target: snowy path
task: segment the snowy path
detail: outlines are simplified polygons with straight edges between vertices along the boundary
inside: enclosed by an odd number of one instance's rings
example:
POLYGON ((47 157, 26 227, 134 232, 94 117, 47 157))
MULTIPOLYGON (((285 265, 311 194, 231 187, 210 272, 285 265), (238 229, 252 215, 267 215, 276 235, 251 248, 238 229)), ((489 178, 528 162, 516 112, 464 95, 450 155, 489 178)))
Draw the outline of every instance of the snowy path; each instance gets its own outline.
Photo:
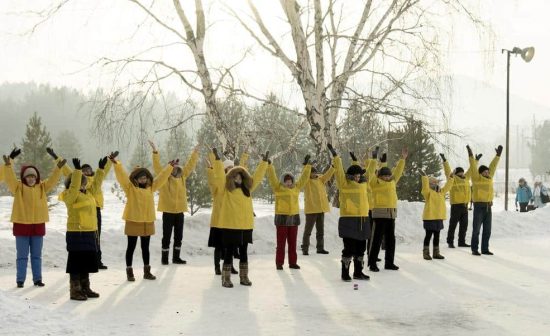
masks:
POLYGON ((352 284, 339 281, 339 264, 336 249, 328 256, 312 255, 307 257, 299 256, 300 270, 275 271, 271 255, 255 255, 251 257, 251 289, 238 285, 237 278, 233 275, 234 289, 221 288, 219 277, 214 276, 210 257, 200 256, 187 257, 190 266, 152 266, 158 281, 144 281, 138 275, 136 283, 126 282, 122 263, 91 277, 93 288, 101 293, 101 298, 83 303, 71 302, 68 298, 68 278, 61 268, 45 268, 44 280, 47 286, 41 290, 28 285, 23 289, 15 289, 13 266, 0 268, 2 319, 7 318, 7 328, 0 329, 0 335, 26 334, 31 332, 35 335, 80 334, 85 330, 87 335, 254 335, 357 335, 361 332, 371 335, 459 335, 463 334, 490 335, 541 335, 550 333, 550 260, 550 241, 545 239, 522 238, 521 240, 495 239, 492 243, 493 257, 474 257, 465 249, 443 249, 446 261, 424 261, 416 247, 397 246, 397 262, 403 269, 397 272, 383 271, 371 275, 371 281, 359 283, 359 291, 354 291, 352 284))

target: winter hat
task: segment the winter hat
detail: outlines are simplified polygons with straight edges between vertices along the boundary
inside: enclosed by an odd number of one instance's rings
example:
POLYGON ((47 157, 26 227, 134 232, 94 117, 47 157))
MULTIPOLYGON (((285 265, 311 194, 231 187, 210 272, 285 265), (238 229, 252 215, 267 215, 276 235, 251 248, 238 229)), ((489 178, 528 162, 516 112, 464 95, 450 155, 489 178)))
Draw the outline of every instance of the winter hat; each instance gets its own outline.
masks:
POLYGON ((464 173, 464 169, 461 167, 456 167, 454 173, 455 174, 464 173))
POLYGON ((223 162, 224 171, 225 170, 231 167, 232 167, 236 166, 234 165, 234 161, 228 159, 223 162))
POLYGON ((295 178, 294 178, 293 174, 286 172, 288 173, 284 173, 281 177, 281 181, 284 185, 284 183, 287 179, 291 179, 293 184, 295 182, 295 178))
POLYGON ((485 171, 487 171, 490 169, 487 166, 483 165, 481 165, 478 170, 478 173, 481 174, 485 171))
POLYGON ((25 168, 22 174, 22 177, 25 178, 32 175, 33 176, 38 177, 38 173, 36 169, 33 167, 28 167, 26 168, 25 168))
POLYGON ((83 170, 87 168, 92 169, 92 167, 88 164, 83 164, 81 167, 82 171, 83 170))
POLYGON ((366 170, 362 168, 358 165, 352 165, 347 169, 346 174, 349 175, 355 175, 359 174, 362 175, 366 173, 366 170))
POLYGON ((387 167, 381 167, 378 172, 378 176, 391 176, 392 174, 391 169, 387 167))

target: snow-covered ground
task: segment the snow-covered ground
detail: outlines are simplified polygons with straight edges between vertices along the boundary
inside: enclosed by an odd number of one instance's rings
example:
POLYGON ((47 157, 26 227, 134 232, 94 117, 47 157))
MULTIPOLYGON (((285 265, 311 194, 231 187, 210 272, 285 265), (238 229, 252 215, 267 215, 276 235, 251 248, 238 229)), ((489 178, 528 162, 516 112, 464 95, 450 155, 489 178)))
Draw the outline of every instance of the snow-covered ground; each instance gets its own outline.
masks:
POLYGON ((494 210, 491 248, 495 256, 473 257, 468 249, 448 249, 444 243, 445 229, 442 233, 442 251, 445 261, 424 261, 421 255, 423 232, 421 220, 422 203, 400 202, 396 231, 398 236, 396 263, 402 268, 398 271, 367 272, 372 278, 367 282, 360 282, 358 291, 353 289, 353 284, 339 280, 341 240, 337 236, 337 208, 326 217, 325 246, 331 253, 326 255, 299 256, 298 262, 303 269, 276 271, 274 263, 275 236, 272 205, 255 203, 256 225, 250 260, 250 278, 254 285, 249 288, 238 285, 238 277, 233 277, 235 289, 222 288, 220 278, 213 274, 212 252, 207 246, 209 211, 186 217, 183 253, 188 265, 160 266, 160 219, 151 246, 153 273, 158 276, 156 281, 141 280, 141 258, 138 250, 134 257, 137 281, 131 284, 125 280, 124 252, 126 244, 121 217, 123 203, 111 191, 111 181, 105 187, 104 230, 102 240, 104 260, 110 269, 91 276, 92 287, 102 295, 99 299, 77 302, 69 300, 68 277, 64 271, 66 256, 64 236, 66 209, 54 199, 44 245, 44 288, 34 288, 30 279, 30 266, 25 289, 15 288, 15 245, 9 222, 12 198, 0 196, 0 335, 218 335, 357 335, 361 334, 414 335, 545 335, 550 333, 550 260, 550 207, 524 214, 494 210))

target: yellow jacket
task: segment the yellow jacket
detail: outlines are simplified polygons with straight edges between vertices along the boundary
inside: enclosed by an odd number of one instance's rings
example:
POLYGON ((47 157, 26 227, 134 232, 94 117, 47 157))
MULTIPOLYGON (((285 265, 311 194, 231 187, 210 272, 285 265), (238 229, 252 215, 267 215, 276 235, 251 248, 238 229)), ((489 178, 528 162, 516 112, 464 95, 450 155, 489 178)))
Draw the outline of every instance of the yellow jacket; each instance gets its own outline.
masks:
POLYGON ((82 174, 82 170, 74 170, 71 177, 71 184, 69 188, 62 193, 63 197, 62 198, 66 205, 68 213, 67 224, 67 232, 88 232, 97 230, 97 219, 96 208, 97 206, 95 198, 91 190, 96 190, 101 187, 105 174, 103 169, 98 169, 92 182, 88 180, 88 182, 94 185, 86 186, 87 192, 85 193, 80 192, 82 174))
MULTIPOLYGON (((375 159, 366 159, 364 165, 365 169, 369 169, 368 168, 371 164, 375 164, 376 168, 376 169, 380 169, 382 167, 386 167, 388 163, 374 160, 375 159)), ((374 205, 374 202, 372 190, 370 183, 367 183, 367 192, 369 207, 369 211, 373 209, 374 205)), ((353 164, 359 165, 359 161, 352 161, 352 165, 353 164)), ((371 175, 367 172, 368 176, 370 176, 371 175)))
MULTIPOLYGON (((471 173, 471 169, 468 169, 465 173, 463 178, 455 175, 454 180, 451 190, 450 188, 450 204, 468 204, 471 199, 471 189, 470 185, 471 173)), ((448 179, 452 172, 451 168, 447 160, 443 163, 445 175, 448 179)))
POLYGON ((472 184, 473 193, 472 194, 472 198, 473 202, 492 202, 494 197, 493 179, 500 157, 496 155, 491 162, 489 168, 489 178, 484 177, 478 173, 478 168, 477 163, 473 157, 469 158, 472 184))
MULTIPOLYGON (((335 157, 333 161, 337 186, 339 190, 340 216, 343 217, 368 217, 369 204, 367 192, 368 184, 367 182, 359 183, 347 179, 343 167, 341 157, 335 157)), ((375 162, 370 160, 367 169, 367 174, 374 174, 375 166, 375 162)))
POLYGON ((295 215, 299 214, 299 203, 298 199, 301 189, 303 188, 310 178, 311 168, 310 164, 304 166, 300 178, 295 183, 293 187, 289 188, 285 187, 278 179, 276 175, 275 168, 273 165, 269 165, 268 170, 268 179, 275 196, 275 214, 280 215, 295 215))
POLYGON ((308 178, 303 189, 304 189, 304 213, 306 214, 325 213, 330 211, 330 207, 326 190, 326 184, 332 177, 335 171, 334 167, 330 167, 323 175, 318 178, 308 178))
MULTIPOLYGON (((167 182, 160 188, 158 208, 158 211, 170 213, 182 213, 188 211, 187 197, 186 180, 193 171, 197 163, 199 157, 198 152, 193 151, 190 158, 182 169, 182 175, 178 178, 170 175, 167 182)), ((153 166, 155 175, 161 174, 162 168, 160 161, 160 156, 158 152, 153 152, 153 166)))
POLYGON ((424 210, 423 211, 423 220, 442 220, 446 219, 446 212, 445 195, 452 188, 454 180, 453 178, 448 178, 445 185, 439 192, 434 190, 430 188, 429 183, 429 178, 426 176, 422 176, 422 187, 421 192, 425 200, 424 210))
POLYGON ((265 174, 268 164, 263 160, 258 166, 252 178, 247 170, 237 165, 226 174, 224 174, 223 165, 216 164, 214 167, 215 171, 214 173, 213 187, 218 198, 219 214, 213 214, 214 225, 219 228, 230 229, 248 230, 253 229, 254 225, 252 198, 244 195, 242 189, 234 187, 233 177, 239 172, 244 175, 243 183, 248 186, 251 193, 259 186, 265 174), (218 177, 223 175, 223 179, 218 177))
POLYGON ((157 177, 153 181, 151 186, 147 188, 141 188, 135 185, 130 179, 127 173, 121 163, 117 161, 118 162, 114 165, 115 175, 117 180, 126 194, 127 200, 122 218, 127 221, 142 223, 154 222, 156 218, 154 199, 154 192, 160 189, 167 181, 171 173, 173 168, 171 165, 167 165, 157 177))
POLYGON ((392 170, 392 174, 393 178, 391 181, 385 181, 377 177, 374 172, 369 175, 369 183, 372 190, 373 200, 373 205, 371 209, 393 209, 397 208, 397 200, 396 185, 402 176, 404 170, 405 164, 405 160, 401 159, 397 164, 392 170))
POLYGON ((5 173, 4 174, 5 165, 0 165, 0 182, 3 182, 4 181, 4 177, 5 173))
MULTIPOLYGON (((94 197, 96 202, 96 206, 103 210, 104 202, 104 196, 102 190, 102 183, 96 186, 93 190, 89 190, 94 184, 93 182, 96 177, 95 175, 93 176, 87 176, 87 184, 86 188, 94 197)), ((62 173, 66 177, 71 175, 73 171, 66 163, 61 169, 62 173)), ((110 171, 112 164, 110 160, 108 160, 105 166, 104 171, 104 176, 101 181, 103 182, 105 176, 107 176, 110 171)), ((59 200, 63 202, 63 192, 60 196, 59 200)), ((63 158, 58 158, 55 162, 59 162, 63 158)))
POLYGON ((61 175, 61 171, 56 164, 49 178, 41 181, 32 187, 26 185, 17 179, 11 165, 4 167, 4 178, 9 190, 14 195, 14 200, 12 209, 11 222, 21 224, 36 224, 48 222, 49 218, 47 200, 47 193, 56 187, 59 181, 61 175))

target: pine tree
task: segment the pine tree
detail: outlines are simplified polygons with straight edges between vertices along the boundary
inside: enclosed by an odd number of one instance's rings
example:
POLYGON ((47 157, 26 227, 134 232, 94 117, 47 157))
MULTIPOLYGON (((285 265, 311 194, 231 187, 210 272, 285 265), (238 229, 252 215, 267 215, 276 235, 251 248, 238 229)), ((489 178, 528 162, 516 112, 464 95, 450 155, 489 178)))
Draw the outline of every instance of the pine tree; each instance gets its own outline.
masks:
POLYGON ((405 125, 397 130, 388 134, 389 142, 389 164, 395 165, 400 158, 402 148, 408 148, 409 155, 406 161, 405 169, 402 177, 397 186, 398 199, 413 201, 422 201, 421 188, 421 172, 423 171, 428 175, 437 177, 441 175, 442 164, 440 159, 431 140, 429 132, 420 121, 411 118, 407 120, 405 125))
POLYGON ((45 179, 49 174, 55 163, 46 151, 46 147, 52 147, 52 140, 50 135, 45 126, 43 126, 41 118, 35 112, 26 126, 25 136, 22 142, 22 147, 21 164, 24 165, 30 164, 36 166, 41 174, 42 179, 45 179))
POLYGON ((73 132, 69 130, 63 130, 56 136, 55 141, 55 151, 61 156, 65 158, 69 161, 73 158, 81 158, 82 152, 82 147, 79 140, 73 132))
POLYGON ((190 215, 192 216, 199 210, 206 207, 210 207, 212 202, 212 198, 208 187, 207 178, 203 168, 201 170, 199 166, 187 179, 186 184, 188 196, 188 203, 190 215))

